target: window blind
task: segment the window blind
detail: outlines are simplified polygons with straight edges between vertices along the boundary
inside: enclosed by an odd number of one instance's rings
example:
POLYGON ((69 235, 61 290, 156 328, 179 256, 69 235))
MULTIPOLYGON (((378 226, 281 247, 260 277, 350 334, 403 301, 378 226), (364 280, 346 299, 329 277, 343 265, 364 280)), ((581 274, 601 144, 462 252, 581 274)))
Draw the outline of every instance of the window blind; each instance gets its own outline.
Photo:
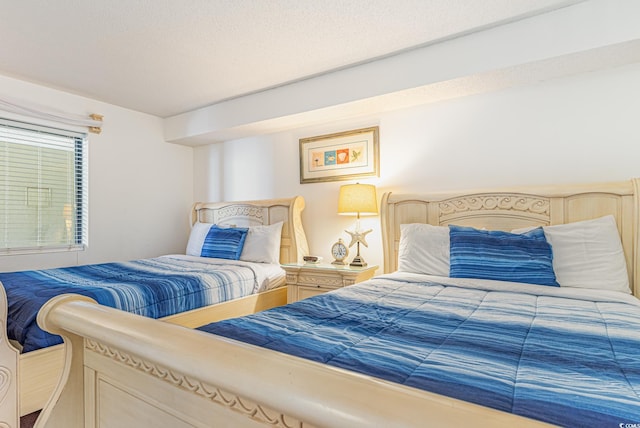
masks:
POLYGON ((0 254, 47 251, 76 250, 83 249, 87 243, 87 188, 86 135, 74 132, 0 119, 0 200, 2 204, 0 211, 0 254))

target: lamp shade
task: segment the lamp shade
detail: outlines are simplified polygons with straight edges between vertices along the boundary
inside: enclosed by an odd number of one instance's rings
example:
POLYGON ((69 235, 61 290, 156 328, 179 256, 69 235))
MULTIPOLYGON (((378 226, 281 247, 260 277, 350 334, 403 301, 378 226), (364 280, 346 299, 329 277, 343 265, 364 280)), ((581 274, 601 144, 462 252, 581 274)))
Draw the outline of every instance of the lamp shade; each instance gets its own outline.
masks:
POLYGON ((376 189, 374 185, 357 183, 357 184, 344 185, 340 187, 338 206, 338 214, 349 215, 377 215, 378 211, 376 189))

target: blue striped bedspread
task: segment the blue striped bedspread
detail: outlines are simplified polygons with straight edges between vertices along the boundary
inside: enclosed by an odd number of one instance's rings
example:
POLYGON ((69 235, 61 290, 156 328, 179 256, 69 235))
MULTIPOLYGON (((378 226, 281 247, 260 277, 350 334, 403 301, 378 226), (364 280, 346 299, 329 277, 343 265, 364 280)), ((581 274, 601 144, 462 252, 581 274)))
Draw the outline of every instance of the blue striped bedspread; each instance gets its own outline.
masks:
POLYGON ((369 281, 250 316, 214 323, 201 328, 205 331, 286 353, 508 412, 568 427, 616 427, 640 423, 640 306, 634 297, 622 293, 591 290, 569 290, 553 287, 456 279, 462 286, 426 280, 417 276, 399 278, 393 275, 374 278, 369 281))
POLYGON ((18 341, 23 347, 23 353, 57 344, 62 342, 60 336, 50 334, 40 329, 36 323, 37 312, 52 297, 66 293, 80 294, 94 299, 101 304, 152 318, 159 318, 245 296, 256 292, 263 280, 262 275, 253 264, 219 259, 202 260, 186 256, 162 256, 162 257, 124 262, 106 263, 55 269, 0 273, 0 279, 7 293, 8 307, 7 331, 9 338, 18 341))

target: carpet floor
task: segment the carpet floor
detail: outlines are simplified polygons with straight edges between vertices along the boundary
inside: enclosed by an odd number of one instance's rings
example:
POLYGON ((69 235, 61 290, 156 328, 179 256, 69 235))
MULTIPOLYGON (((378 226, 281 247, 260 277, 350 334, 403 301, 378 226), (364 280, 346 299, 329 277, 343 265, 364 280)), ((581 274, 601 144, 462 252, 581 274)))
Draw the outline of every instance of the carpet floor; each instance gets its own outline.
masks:
POLYGON ((31 428, 33 427, 38 416, 40 412, 41 411, 37 411, 32 413, 31 413, 20 418, 20 428, 31 428))

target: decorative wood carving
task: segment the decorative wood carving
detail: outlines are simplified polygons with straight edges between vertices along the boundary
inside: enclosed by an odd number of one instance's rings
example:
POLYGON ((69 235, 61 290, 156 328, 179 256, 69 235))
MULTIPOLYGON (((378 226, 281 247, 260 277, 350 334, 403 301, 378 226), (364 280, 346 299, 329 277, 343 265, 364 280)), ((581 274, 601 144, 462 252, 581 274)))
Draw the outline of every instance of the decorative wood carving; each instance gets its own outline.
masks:
POLYGON ((488 210, 491 211, 499 210, 528 212, 541 215, 550 216, 550 202, 548 198, 544 198, 513 194, 493 194, 491 195, 477 195, 473 196, 449 199, 439 203, 440 217, 457 213, 488 210))
POLYGON ((5 399, 8 391, 11 384, 12 378, 12 374, 10 369, 6 367, 2 366, 0 369, 0 405, 5 399))
POLYGON ((257 207, 248 205, 236 205, 222 208, 218 212, 218 221, 229 217, 233 218, 238 216, 252 218, 257 220, 260 224, 264 223, 263 218, 264 220, 263 210, 261 207, 257 207))
POLYGON ((343 282, 342 278, 330 277, 325 277, 314 275, 310 275, 300 274, 298 279, 298 283, 303 284, 322 286, 322 285, 335 287, 343 285, 343 282))
POLYGON ((287 273, 286 276, 286 282, 289 283, 295 283, 297 282, 298 274, 296 273, 287 273))
POLYGON ((85 349, 92 351, 150 375, 208 399, 264 423, 277 427, 288 428, 301 427, 302 423, 297 420, 293 420, 282 413, 263 406, 250 400, 228 392, 164 368, 160 366, 136 357, 87 338, 85 344, 85 349))

